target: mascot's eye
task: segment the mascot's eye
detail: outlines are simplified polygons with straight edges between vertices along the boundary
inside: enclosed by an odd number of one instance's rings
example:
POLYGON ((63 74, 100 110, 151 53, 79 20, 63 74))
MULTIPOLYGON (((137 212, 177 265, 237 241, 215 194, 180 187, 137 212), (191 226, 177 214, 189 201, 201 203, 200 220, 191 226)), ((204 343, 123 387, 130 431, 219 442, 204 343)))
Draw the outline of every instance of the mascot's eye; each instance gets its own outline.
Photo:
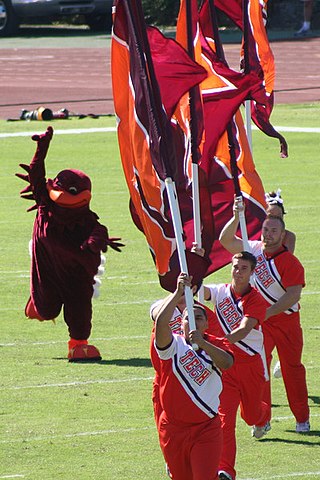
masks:
POLYGON ((79 192, 77 192, 77 188, 75 187, 69 187, 69 193, 73 195, 75 195, 79 192))

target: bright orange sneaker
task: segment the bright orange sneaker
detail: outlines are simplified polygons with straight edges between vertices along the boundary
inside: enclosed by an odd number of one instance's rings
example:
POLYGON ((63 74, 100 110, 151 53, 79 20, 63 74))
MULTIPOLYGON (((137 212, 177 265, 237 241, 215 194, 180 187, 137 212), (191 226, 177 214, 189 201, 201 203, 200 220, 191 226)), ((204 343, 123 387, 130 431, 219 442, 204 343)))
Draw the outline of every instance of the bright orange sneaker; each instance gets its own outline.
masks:
POLYGON ((82 345, 77 345, 73 348, 69 348, 68 357, 69 362, 82 362, 99 361, 102 359, 101 355, 99 351, 95 346, 86 344, 80 344, 82 345))
POLYGON ((86 339, 75 339, 70 337, 70 340, 68 342, 68 349, 70 350, 76 347, 77 346, 84 345, 88 345, 88 340, 86 339))

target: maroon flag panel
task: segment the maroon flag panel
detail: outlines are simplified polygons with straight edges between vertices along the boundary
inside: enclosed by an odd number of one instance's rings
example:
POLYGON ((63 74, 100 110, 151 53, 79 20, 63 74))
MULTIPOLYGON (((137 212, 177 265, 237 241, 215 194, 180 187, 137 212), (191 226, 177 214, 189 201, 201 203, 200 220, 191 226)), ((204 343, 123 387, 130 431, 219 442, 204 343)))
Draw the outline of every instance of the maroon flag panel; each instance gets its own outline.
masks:
MULTIPOLYGON (((201 165, 207 173, 212 209, 214 215, 215 231, 215 241, 210 256, 211 263, 207 275, 217 270, 231 261, 231 254, 222 247, 218 239, 222 229, 227 222, 232 217, 233 213, 232 209, 234 200, 235 188, 235 180, 232 175, 232 171, 230 151, 230 141, 226 131, 220 139, 214 157, 210 159, 203 159, 201 165)), ((232 131, 234 154, 239 185, 246 207, 246 222, 248 237, 250 239, 256 239, 260 238, 261 228, 262 223, 265 217, 265 208, 264 187, 255 167, 248 142, 242 117, 239 110, 230 123, 232 131)), ((241 238, 240 229, 238 233, 241 238)))
MULTIPOLYGON (((165 185, 165 179, 170 177, 175 181, 181 213, 187 252, 188 269, 196 284, 200 282, 208 268, 209 260, 190 252, 194 240, 192 202, 188 184, 182 167, 185 156, 185 141, 183 131, 176 125, 171 123, 170 115, 181 96, 190 88, 206 77, 206 71, 190 59, 184 49, 173 40, 167 39, 154 28, 146 28, 143 18, 141 0, 117 0, 115 6, 112 45, 112 76, 115 111, 118 119, 118 137, 122 164, 130 194, 130 209, 136 225, 145 235, 158 272, 161 285, 172 292, 176 286, 176 278, 180 272, 171 216, 165 185)), ((212 218, 209 217, 206 227, 210 233, 205 248, 210 252, 213 240, 212 218)), ((201 188, 201 193, 204 211, 210 211, 210 199, 205 189, 201 188)))
MULTIPOLYGON (((213 3, 217 7, 233 20, 238 27, 243 30, 243 56, 241 64, 244 73, 252 77, 249 81, 254 88, 249 93, 245 99, 251 99, 251 111, 252 119, 257 126, 268 136, 279 139, 280 145, 280 153, 281 157, 288 157, 288 149, 286 141, 282 135, 276 131, 270 122, 270 116, 272 112, 274 101, 274 80, 275 74, 274 59, 265 28, 266 15, 266 11, 258 0, 231 0, 227 2, 221 0, 217 0, 213 3), (255 88, 252 83, 255 82, 255 88)), ((212 28, 212 24, 209 20, 214 9, 212 0, 205 0, 200 12, 201 25, 206 38, 214 39, 214 33, 212 28)))

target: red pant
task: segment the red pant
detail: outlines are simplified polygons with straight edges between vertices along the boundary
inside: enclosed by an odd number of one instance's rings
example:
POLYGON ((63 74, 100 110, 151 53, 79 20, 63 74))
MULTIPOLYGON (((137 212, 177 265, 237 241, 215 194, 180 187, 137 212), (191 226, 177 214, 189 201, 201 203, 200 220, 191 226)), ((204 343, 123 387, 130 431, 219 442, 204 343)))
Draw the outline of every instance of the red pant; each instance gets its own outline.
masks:
POLYGON ((218 415, 214 418, 199 424, 172 424, 166 419, 165 412, 162 412, 159 423, 158 429, 160 445, 167 465, 174 480, 218 480, 217 471, 221 452, 222 440, 221 424, 218 415))
POLYGON ((153 381, 152 394, 152 399, 154 415, 156 425, 158 428, 158 425, 162 411, 163 411, 160 401, 159 390, 159 379, 156 371, 155 376, 155 377, 153 381))
MULTIPOLYGON (((290 408, 297 422, 306 422, 309 418, 308 393, 307 388, 305 367, 301 362, 303 346, 303 335, 300 323, 299 313, 288 315, 283 313, 268 319, 263 325, 263 329, 268 368, 270 371, 270 366, 272 358, 272 351, 276 347, 281 365, 282 375, 290 408)), ((263 400, 269 405, 269 421, 271 417, 271 389, 270 382, 267 382, 265 388, 263 400)))
POLYGON ((236 475, 235 465, 236 455, 236 421, 238 408, 240 407, 241 417, 248 425, 265 424, 268 417, 268 405, 262 401, 265 384, 264 369, 260 355, 256 355, 245 359, 235 359, 234 365, 223 373, 223 390, 220 396, 220 402, 219 413, 221 418, 223 435, 223 444, 222 453, 219 465, 219 470, 223 470, 230 474, 234 479, 236 475))

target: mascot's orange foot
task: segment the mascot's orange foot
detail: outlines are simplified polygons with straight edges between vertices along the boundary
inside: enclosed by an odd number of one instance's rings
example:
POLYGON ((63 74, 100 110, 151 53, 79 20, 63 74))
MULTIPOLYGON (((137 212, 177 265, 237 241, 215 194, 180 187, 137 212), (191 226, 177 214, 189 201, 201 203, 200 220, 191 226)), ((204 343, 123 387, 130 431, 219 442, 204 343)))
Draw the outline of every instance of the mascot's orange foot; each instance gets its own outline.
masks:
POLYGON ((100 361, 102 358, 99 351, 95 346, 91 345, 77 345, 73 348, 70 348, 68 354, 68 358, 69 362, 81 362, 100 361))

